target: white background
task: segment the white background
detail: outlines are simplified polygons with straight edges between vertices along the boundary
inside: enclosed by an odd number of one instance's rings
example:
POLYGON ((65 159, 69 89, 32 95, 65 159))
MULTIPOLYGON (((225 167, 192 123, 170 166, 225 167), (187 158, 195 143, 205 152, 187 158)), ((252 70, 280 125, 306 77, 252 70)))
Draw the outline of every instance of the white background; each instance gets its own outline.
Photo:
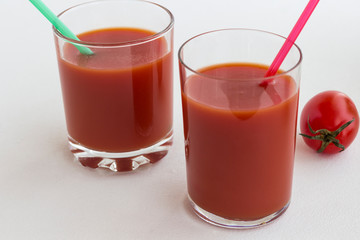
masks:
MULTIPOLYGON (((82 167, 73 161, 67 147, 66 128, 51 26, 27 0, 0 0, 0 212, 0 239, 205 239, 360 239, 360 137, 344 152, 334 155, 323 155, 315 153, 305 145, 299 136, 297 142, 292 203, 286 213, 273 223, 264 227, 250 230, 232 230, 216 227, 202 221, 193 213, 186 199, 186 180, 177 60, 175 66, 174 144, 168 155, 157 164, 126 174, 115 174, 82 167)), ((360 79, 359 75, 360 57, 360 2, 356 0, 321 0, 297 41, 304 54, 299 112, 311 96, 325 90, 339 90, 349 95, 360 109, 360 79)), ((156 0, 166 7, 175 15, 175 51, 179 49, 180 44, 192 36, 208 30, 233 27, 257 28, 287 36, 308 0, 223 0, 219 1, 201 0, 156 0)), ((83 1, 79 0, 44 0, 55 13, 83 1)))

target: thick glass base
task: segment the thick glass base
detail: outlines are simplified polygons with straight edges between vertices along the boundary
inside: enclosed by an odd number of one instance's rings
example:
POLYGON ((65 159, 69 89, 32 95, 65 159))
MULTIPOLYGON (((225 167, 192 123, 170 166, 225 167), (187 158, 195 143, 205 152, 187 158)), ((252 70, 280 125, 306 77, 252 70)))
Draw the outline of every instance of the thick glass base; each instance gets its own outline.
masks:
POLYGON ((245 229, 257 227, 265 225, 271 222, 283 214, 289 206, 290 202, 286 204, 283 208, 276 212, 260 219, 252 220, 237 220, 227 219, 213 214, 203 209, 194 203, 192 199, 188 197, 191 204, 195 212, 200 218, 209 223, 220 227, 236 229, 245 229))
POLYGON ((161 159, 167 154, 172 144, 173 135, 172 130, 166 137, 159 142, 149 147, 145 148, 135 151, 118 153, 97 151, 89 149, 83 146, 78 143, 73 139, 69 136, 69 141, 70 149, 74 156, 76 160, 86 167, 95 168, 101 168, 108 169, 115 172, 124 172, 131 171, 135 170, 141 166, 159 161, 161 159))

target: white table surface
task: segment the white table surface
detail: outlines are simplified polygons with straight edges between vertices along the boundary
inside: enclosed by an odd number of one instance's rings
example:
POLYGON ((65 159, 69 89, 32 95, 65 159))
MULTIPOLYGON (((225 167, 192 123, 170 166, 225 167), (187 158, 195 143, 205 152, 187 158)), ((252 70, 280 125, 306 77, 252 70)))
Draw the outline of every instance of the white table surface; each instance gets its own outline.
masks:
MULTIPOLYGON (((188 239, 204 240, 225 239, 360 239, 360 135, 346 151, 335 155, 320 155, 309 149, 298 136, 297 143, 294 176, 292 203, 284 215, 274 222, 264 227, 250 230, 232 230, 216 227, 202 221, 192 211, 186 199, 186 179, 177 60, 175 64, 174 144, 168 155, 157 164, 126 174, 117 174, 85 168, 74 162, 66 144, 66 129, 53 38, 50 25, 27 0, 0 0, 0 207, 0 239, 188 239)), ((360 53, 360 2, 356 0, 339 1, 331 0, 322 0, 297 41, 304 54, 299 112, 310 97, 321 91, 337 89, 349 95, 360 109, 360 79, 359 75, 360 53)), ((287 36, 308 0, 223 0, 219 1, 201 0, 156 0, 172 11, 175 16, 175 50, 177 51, 181 43, 196 34, 209 30, 232 27, 258 28, 287 36)), ((48 6, 57 13, 83 0, 45 0, 48 6)))

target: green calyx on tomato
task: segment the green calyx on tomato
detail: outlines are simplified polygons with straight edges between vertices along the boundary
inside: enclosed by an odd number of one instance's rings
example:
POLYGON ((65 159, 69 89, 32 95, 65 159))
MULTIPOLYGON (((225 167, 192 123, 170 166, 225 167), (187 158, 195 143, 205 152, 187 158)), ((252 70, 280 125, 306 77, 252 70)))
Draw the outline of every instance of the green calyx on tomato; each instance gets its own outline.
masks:
POLYGON ((315 134, 315 136, 312 136, 301 133, 299 134, 302 136, 310 139, 322 141, 321 146, 317 151, 319 153, 323 152, 327 146, 331 143, 332 143, 337 147, 341 149, 339 152, 344 151, 345 147, 340 143, 339 139, 336 139, 337 135, 352 123, 355 119, 353 119, 347 122, 341 126, 335 131, 330 131, 326 129, 321 129, 314 131, 311 126, 309 122, 309 118, 308 116, 307 122, 309 129, 312 134, 315 134))

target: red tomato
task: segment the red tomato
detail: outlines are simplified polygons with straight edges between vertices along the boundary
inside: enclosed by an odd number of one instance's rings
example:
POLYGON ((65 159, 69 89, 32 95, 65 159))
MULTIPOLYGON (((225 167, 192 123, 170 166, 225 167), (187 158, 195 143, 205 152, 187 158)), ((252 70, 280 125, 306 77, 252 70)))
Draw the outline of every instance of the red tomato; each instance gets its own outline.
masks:
POLYGON ((300 119, 300 126, 301 134, 306 144, 319 152, 330 153, 336 153, 344 150, 352 143, 356 136, 359 128, 359 115, 354 103, 348 96, 343 93, 336 91, 326 91, 318 94, 308 101, 304 107, 300 119))

